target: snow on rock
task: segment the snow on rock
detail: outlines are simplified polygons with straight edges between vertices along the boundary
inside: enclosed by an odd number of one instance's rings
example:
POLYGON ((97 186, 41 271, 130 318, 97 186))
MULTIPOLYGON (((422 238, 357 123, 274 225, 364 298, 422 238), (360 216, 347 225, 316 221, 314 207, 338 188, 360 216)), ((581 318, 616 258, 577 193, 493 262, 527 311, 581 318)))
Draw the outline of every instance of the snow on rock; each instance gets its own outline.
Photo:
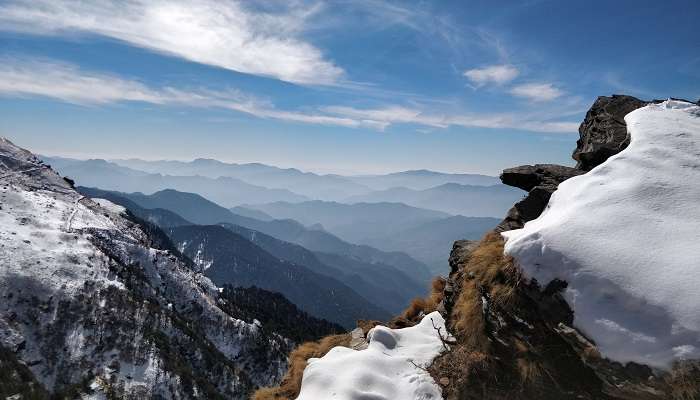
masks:
POLYGON ((89 398, 98 398, 105 393, 112 393, 114 397, 179 399, 188 387, 200 394, 190 393, 188 398, 206 398, 203 387, 217 390, 228 398, 244 399, 254 387, 277 383, 286 370, 285 352, 290 343, 279 335, 263 333, 258 325, 233 318, 217 306, 218 288, 206 277, 166 250, 151 248, 148 234, 123 214, 124 209, 104 200, 93 200, 80 195, 62 178, 30 153, 0 138, 0 316, 0 346, 12 350, 19 360, 27 364, 36 379, 48 390, 61 390, 77 382, 87 382, 97 391, 89 398))
POLYGON ((106 199, 98 198, 93 198, 92 200, 103 208, 115 214, 121 214, 126 212, 126 208, 120 205, 115 204, 110 201, 106 199))
POLYGON ((443 317, 438 312, 434 312, 425 316, 417 326, 400 329, 392 329, 382 326, 375 327, 368 334, 369 345, 367 349, 359 351, 344 347, 335 347, 321 358, 309 360, 309 364, 304 371, 299 400, 335 399, 340 400, 391 400, 395 399, 408 400, 442 399, 440 388, 424 369, 445 349, 435 327, 439 327, 443 335, 446 331, 443 317))
POLYGON ((700 107, 686 102, 670 100, 662 103, 649 105, 629 113, 625 118, 631 138, 630 146, 584 175, 572 178, 560 184, 542 215, 526 224, 524 228, 502 233, 507 240, 505 252, 517 260, 527 275, 536 278, 543 286, 556 277, 570 283, 565 296, 575 312, 575 325, 596 341, 604 356, 620 361, 633 361, 663 368, 678 358, 700 358, 700 107))

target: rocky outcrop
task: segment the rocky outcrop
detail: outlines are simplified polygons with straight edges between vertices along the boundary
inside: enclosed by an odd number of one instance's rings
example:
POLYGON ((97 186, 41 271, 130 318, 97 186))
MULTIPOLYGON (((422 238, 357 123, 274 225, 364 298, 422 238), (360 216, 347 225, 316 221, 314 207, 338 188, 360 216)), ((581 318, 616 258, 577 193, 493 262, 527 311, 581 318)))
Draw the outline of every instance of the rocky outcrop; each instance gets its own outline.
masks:
POLYGON ((578 163, 575 168, 549 164, 527 165, 504 170, 500 179, 506 184, 525 190, 529 193, 511 208, 503 221, 479 243, 464 241, 455 242, 449 260, 452 272, 446 280, 441 311, 447 316, 448 325, 457 342, 428 369, 436 380, 443 383, 443 397, 449 400, 484 399, 606 399, 610 400, 645 399, 700 399, 700 361, 680 361, 669 371, 654 371, 646 365, 614 362, 601 355, 594 342, 573 326, 574 313, 562 295, 568 283, 557 279, 543 287, 535 280, 524 279, 515 261, 503 253, 503 239, 497 232, 520 228, 527 222, 538 217, 546 207, 550 197, 563 181, 585 173, 629 145, 624 115, 649 103, 629 96, 615 96, 597 98, 581 125, 579 138, 573 157, 578 163))
POLYGON ((538 186, 548 189, 556 189, 559 183, 574 176, 582 174, 583 172, 575 168, 568 167, 554 164, 538 164, 534 165, 527 165, 506 169, 502 173, 500 178, 504 184, 520 188, 528 192, 538 186))
POLYGON ((510 209, 506 217, 497 227, 498 232, 521 228, 526 222, 538 217, 545 208, 551 195, 557 188, 560 183, 574 176, 580 175, 585 172, 574 168, 552 164, 537 164, 535 165, 525 165, 504 170, 500 177, 503 183, 512 186, 528 191, 527 195, 510 209))
POLYGON ((604 161, 609 157, 620 152, 630 143, 624 119, 625 114, 650 103, 631 96, 621 95, 614 95, 610 97, 600 96, 593 104, 579 128, 580 137, 577 142, 577 146, 572 155, 577 162, 577 168, 587 172, 604 161))
POLYGON ((620 152, 630 143, 624 118, 627 113, 651 103, 631 96, 621 95, 599 96, 587 113, 579 129, 580 138, 571 157, 578 162, 575 168, 552 164, 525 165, 504 170, 500 178, 504 184, 520 188, 529 193, 509 210, 506 216, 496 229, 499 232, 522 228, 526 222, 536 218, 544 211, 551 195, 557 188, 560 183, 574 176, 580 175, 601 164, 611 156, 620 152))

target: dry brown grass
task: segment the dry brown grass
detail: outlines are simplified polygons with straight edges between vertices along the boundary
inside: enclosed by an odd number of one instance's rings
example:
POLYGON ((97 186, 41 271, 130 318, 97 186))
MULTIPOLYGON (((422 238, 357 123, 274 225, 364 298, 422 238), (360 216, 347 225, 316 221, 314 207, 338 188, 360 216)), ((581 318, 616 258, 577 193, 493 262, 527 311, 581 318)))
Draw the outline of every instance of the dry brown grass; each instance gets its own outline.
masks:
POLYGON ((666 382, 670 386, 672 398, 678 400, 695 400, 700 399, 700 361, 685 361, 676 364, 666 378, 666 382))
POLYGON ((533 384, 536 380, 540 378, 542 374, 542 370, 539 364, 532 360, 528 358, 518 358, 516 362, 521 381, 523 385, 533 384))
POLYGON ((332 348, 338 346, 348 346, 350 342, 350 334, 344 334, 325 337, 318 341, 305 343, 299 346, 290 354, 289 361, 289 368, 279 387, 269 388, 262 388, 255 392, 252 398, 254 400, 271 400, 292 399, 297 397, 300 391, 303 372, 307 365, 307 361, 311 358, 318 358, 323 356, 332 348))
POLYGON ((512 258, 503 254, 504 241, 499 233, 491 232, 486 234, 470 255, 465 265, 462 266, 457 279, 461 280, 461 291, 452 309, 451 322, 452 332, 475 351, 485 351, 488 345, 488 341, 484 333, 485 323, 483 312, 482 294, 487 294, 493 304, 502 307, 512 306, 515 301, 515 290, 520 278, 518 271, 514 264, 512 258))
POLYGON ((458 346, 453 348, 450 352, 446 352, 439 356, 429 368, 430 373, 437 383, 443 378, 448 378, 449 382, 448 386, 444 388, 443 396, 446 398, 455 398, 454 394, 471 383, 483 381, 493 367, 489 358, 485 353, 472 351, 463 346, 458 346))
POLYGON ((430 294, 425 298, 414 298, 410 304, 401 314, 390 321, 389 326, 393 328, 401 328, 413 326, 418 323, 423 316, 437 310, 444 297, 444 289, 447 281, 441 277, 436 277, 431 283, 430 294))
POLYGON ((366 336, 369 331, 370 330, 376 326, 379 325, 384 324, 380 321, 376 320, 358 320, 357 322, 357 326, 362 329, 363 332, 365 336, 366 336))

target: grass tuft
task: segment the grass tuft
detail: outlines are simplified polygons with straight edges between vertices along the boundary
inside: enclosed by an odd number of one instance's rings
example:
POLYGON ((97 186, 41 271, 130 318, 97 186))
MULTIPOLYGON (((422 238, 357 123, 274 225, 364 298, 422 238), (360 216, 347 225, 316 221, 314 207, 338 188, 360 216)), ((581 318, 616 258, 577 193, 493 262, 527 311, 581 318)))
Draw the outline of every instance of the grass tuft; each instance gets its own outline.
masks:
POLYGON ((299 394, 304 371, 310 358, 319 358, 323 356, 334 347, 341 346, 347 347, 350 343, 350 334, 342 334, 325 337, 318 341, 305 343, 299 346, 290 354, 289 361, 289 368, 280 385, 276 387, 268 388, 262 388, 256 391, 253 396, 253 400, 270 400, 291 399, 296 398, 299 394))

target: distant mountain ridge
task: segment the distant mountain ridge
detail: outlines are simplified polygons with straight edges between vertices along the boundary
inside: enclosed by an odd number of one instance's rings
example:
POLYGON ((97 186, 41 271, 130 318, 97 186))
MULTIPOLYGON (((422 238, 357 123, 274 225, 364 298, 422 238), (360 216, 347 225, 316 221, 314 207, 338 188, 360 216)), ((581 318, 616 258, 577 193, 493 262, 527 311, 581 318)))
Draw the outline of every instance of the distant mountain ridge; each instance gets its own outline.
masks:
POLYGON ((333 200, 368 192, 370 189, 347 178, 337 175, 321 175, 310 172, 303 172, 294 168, 281 168, 258 163, 248 163, 244 164, 228 163, 212 159, 199 158, 192 161, 147 161, 136 159, 120 159, 112 160, 115 164, 152 173, 165 173, 173 175, 190 176, 197 175, 210 178, 229 177, 238 179, 252 184, 264 186, 270 188, 285 189, 311 198, 333 200))
POLYGON ((191 161, 148 161, 137 159, 115 159, 110 161, 119 165, 146 172, 185 176, 197 175, 210 178, 229 177, 236 178, 251 184, 272 188, 286 189, 313 199, 332 201, 341 201, 347 197, 366 194, 373 191, 399 187, 404 187, 415 190, 422 190, 448 183, 456 183, 465 185, 488 186, 500 184, 498 177, 478 174, 456 173, 446 173, 422 169, 375 175, 356 175, 318 174, 311 172, 305 172, 295 168, 282 168, 259 163, 247 163, 243 164, 222 162, 214 159, 199 158, 191 161))
POLYGON ((365 195, 353 196, 343 200, 348 203, 366 202, 370 203, 385 202, 400 202, 415 207, 436 210, 455 215, 461 215, 471 217, 498 217, 508 210, 510 206, 524 195, 524 191, 501 184, 489 186, 466 185, 455 183, 445 183, 441 185, 421 190, 410 189, 405 187, 395 187, 370 193, 365 195))
POLYGON ((151 173, 130 168, 100 159, 80 160, 56 157, 41 157, 45 162, 52 165, 62 175, 70 177, 83 186, 96 187, 123 192, 132 192, 153 193, 161 190, 172 189, 198 193, 215 202, 231 207, 246 203, 260 203, 284 200, 293 202, 309 200, 308 197, 297 194, 285 189, 270 188, 248 183, 232 177, 223 177, 213 178, 195 175, 187 176, 181 176, 169 174, 151 173))
POLYGON ((415 190, 422 190, 442 185, 448 183, 455 183, 464 185, 483 186, 490 186, 500 184, 498 177, 478 174, 454 173, 445 173, 423 169, 421 170, 413 170, 398 172, 382 175, 375 175, 353 176, 347 178, 353 181, 369 187, 373 190, 384 190, 396 187, 404 187, 415 190))
POLYGON ((454 216, 446 213, 408 206, 402 203, 362 203, 348 204, 333 202, 311 201, 299 203, 276 202, 267 204, 246 206, 266 213, 278 218, 291 218, 308 225, 319 223, 328 231, 344 239, 360 244, 365 244, 386 251, 401 251, 428 265, 434 275, 445 275, 449 269, 447 261, 451 248, 450 242, 462 239, 477 240, 500 221, 499 218, 454 216))
POLYGON ((328 231, 346 240, 356 243, 367 243, 368 239, 393 235, 399 235, 404 230, 420 224, 439 219, 449 217, 448 213, 414 207, 401 203, 380 202, 376 203, 360 203, 348 204, 316 200, 298 203, 280 202, 245 206, 265 213, 277 219, 292 219, 308 226, 320 224, 328 231))
POLYGON ((402 231, 399 235, 388 235, 381 237, 377 237, 367 241, 366 244, 386 250, 403 251, 429 266, 433 274, 445 276, 449 271, 448 259, 454 241, 463 239, 472 240, 478 240, 488 231, 498 224, 501 219, 489 217, 466 217, 459 215, 426 222, 402 231))

